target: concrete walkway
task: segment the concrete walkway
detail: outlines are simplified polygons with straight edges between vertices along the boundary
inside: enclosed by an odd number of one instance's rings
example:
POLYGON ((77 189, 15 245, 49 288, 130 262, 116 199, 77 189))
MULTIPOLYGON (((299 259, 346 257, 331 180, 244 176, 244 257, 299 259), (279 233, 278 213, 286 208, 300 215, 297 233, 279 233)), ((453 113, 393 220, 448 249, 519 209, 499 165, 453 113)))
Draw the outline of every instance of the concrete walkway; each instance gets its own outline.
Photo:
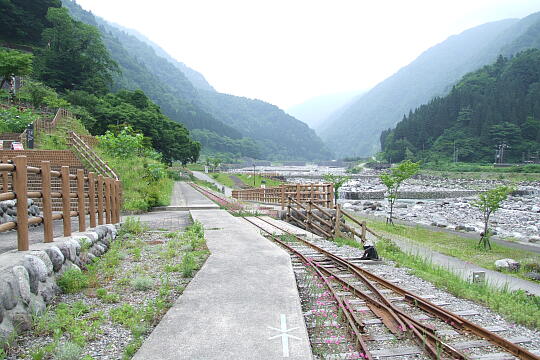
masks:
POLYGON ((214 184, 219 188, 222 189, 223 187, 224 191, 224 194, 228 197, 232 197, 232 193, 233 189, 222 184, 217 181, 210 176, 202 172, 196 171, 192 171, 193 174, 197 179, 207 181, 214 184))
POLYGON ((193 209, 219 209, 218 205, 207 198, 187 183, 183 182, 175 182, 172 195, 171 196, 171 205, 153 208, 153 211, 185 211, 193 209))
POLYGON ((289 255, 248 226, 243 219, 234 217, 223 210, 195 210, 190 212, 194 220, 203 223, 208 247, 211 253, 205 264, 133 358, 137 360, 160 359, 198 359, 273 360, 282 358, 299 359, 312 359, 311 350, 299 300, 296 284, 289 255))
MULTIPOLYGON (((392 234, 384 234, 385 238, 390 238, 403 252, 414 255, 417 255, 456 274, 466 280, 471 280, 473 272, 477 272, 481 271, 485 272, 486 281, 493 286, 500 288, 506 287, 510 290, 523 290, 540 297, 540 284, 522 279, 496 271, 486 269, 468 262, 449 256, 440 253, 421 246, 408 239, 392 234)), ((374 236, 368 233, 368 239, 374 241, 378 240, 374 236)))

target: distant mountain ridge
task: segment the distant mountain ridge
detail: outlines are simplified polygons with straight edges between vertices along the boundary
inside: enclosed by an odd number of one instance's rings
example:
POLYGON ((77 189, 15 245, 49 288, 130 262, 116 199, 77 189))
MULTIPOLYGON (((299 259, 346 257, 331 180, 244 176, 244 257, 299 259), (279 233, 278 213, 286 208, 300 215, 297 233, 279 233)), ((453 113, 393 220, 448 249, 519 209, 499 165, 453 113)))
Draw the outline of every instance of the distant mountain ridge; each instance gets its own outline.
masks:
POLYGON ((289 107, 286 112, 296 118, 306 123, 312 128, 316 130, 326 118, 330 117, 336 112, 357 100, 366 91, 347 91, 349 92, 344 92, 322 95, 311 98, 299 104, 289 107))
POLYGON ((427 50, 411 63, 379 84, 346 109, 342 114, 328 119, 320 126, 320 133, 326 143, 338 156, 355 155, 367 156, 379 150, 378 138, 383 130, 393 126, 412 110, 436 96, 442 96, 448 93, 452 87, 463 75, 495 60, 499 54, 509 55, 529 47, 534 47, 535 39, 531 34, 540 21, 540 13, 536 13, 522 19, 508 19, 481 25, 450 37, 445 41, 427 50))

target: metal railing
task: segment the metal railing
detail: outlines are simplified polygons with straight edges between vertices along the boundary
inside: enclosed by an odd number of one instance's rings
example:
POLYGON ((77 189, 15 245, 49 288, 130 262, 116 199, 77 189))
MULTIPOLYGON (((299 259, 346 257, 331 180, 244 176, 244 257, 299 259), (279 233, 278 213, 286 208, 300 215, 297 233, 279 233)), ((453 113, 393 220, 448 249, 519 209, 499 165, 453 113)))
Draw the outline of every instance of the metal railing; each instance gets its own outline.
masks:
POLYGON ((44 224, 44 242, 48 243, 53 241, 53 221, 62 219, 63 223, 63 235, 68 237, 72 235, 71 217, 78 217, 78 230, 82 232, 86 231, 86 215, 89 215, 90 228, 97 225, 118 223, 120 219, 121 197, 121 183, 118 179, 89 172, 85 177, 83 169, 77 169, 77 174, 70 174, 68 166, 62 166, 60 171, 51 171, 50 161, 42 161, 40 167, 28 167, 26 156, 18 156, 10 163, 0 163, 0 170, 3 178, 11 176, 13 191, 0 193, 0 201, 11 200, 17 200, 16 207, 16 221, 11 221, 0 225, 0 232, 17 229, 17 242, 19 251, 27 251, 29 247, 28 226, 35 224, 44 224), (42 199, 42 217, 28 217, 28 199, 42 199), (28 192, 28 174, 35 174, 41 178, 41 190, 28 192), (62 211, 54 213, 52 209, 52 199, 62 199, 62 211), (52 192, 51 178, 58 178, 60 182, 60 191, 52 192), (77 211, 71 211, 71 199, 77 199, 77 211), (73 181, 76 186, 71 186, 73 181))
POLYGON ((232 190, 232 197, 239 200, 250 201, 273 204, 280 204, 283 210, 286 205, 287 199, 290 197, 294 199, 299 203, 310 201, 321 206, 329 208, 333 207, 334 197, 334 191, 333 184, 325 184, 284 184, 278 187, 262 188, 239 190, 232 190))
POLYGON ((81 137, 72 131, 69 131, 69 143, 76 154, 82 159, 88 163, 88 165, 98 173, 104 176, 113 178, 117 180, 119 179, 117 175, 111 167, 99 157, 95 151, 82 140, 81 137))

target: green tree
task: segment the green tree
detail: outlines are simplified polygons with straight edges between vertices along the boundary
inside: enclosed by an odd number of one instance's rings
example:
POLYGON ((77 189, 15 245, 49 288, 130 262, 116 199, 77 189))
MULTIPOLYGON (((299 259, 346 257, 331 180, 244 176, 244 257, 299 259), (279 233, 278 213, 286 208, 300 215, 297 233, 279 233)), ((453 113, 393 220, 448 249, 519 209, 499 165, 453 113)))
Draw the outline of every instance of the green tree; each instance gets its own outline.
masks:
POLYGON ((502 203, 506 199, 513 189, 507 186, 499 186, 480 194, 477 199, 470 204, 477 208, 482 212, 484 224, 484 230, 481 235, 478 245, 491 250, 489 222, 490 216, 498 210, 502 203))
POLYGON ((7 81, 10 85, 10 89, 11 99, 13 99, 15 94, 14 91, 14 76, 22 76, 30 74, 32 70, 32 63, 33 55, 31 54, 24 53, 14 50, 4 50, 0 49, 0 75, 2 78, 0 85, 0 90, 7 81))
POLYGON ((325 174, 323 177, 325 181, 332 183, 334 188, 334 201, 336 205, 338 203, 337 202, 339 194, 339 189, 351 178, 348 176, 329 174, 325 174))
POLYGON ((4 0, 0 2, 0 22, 2 29, 0 37, 10 42, 14 41, 19 43, 30 44, 38 44, 43 30, 48 24, 45 16, 49 8, 54 7, 60 8, 62 6, 60 0, 4 0))
POLYGON ((101 35, 95 27, 73 20, 65 8, 50 8, 46 16, 52 27, 45 29, 42 36, 46 46, 38 51, 38 55, 36 59, 36 76, 46 84, 61 92, 68 90, 83 90, 95 94, 106 94, 112 82, 112 74, 117 71, 117 65, 111 58, 101 39, 101 35))
POLYGON ((387 223, 393 224, 393 211, 394 205, 398 197, 398 192, 399 188, 403 182, 418 173, 420 165, 420 162, 416 163, 408 160, 402 162, 396 166, 390 169, 390 172, 384 173, 379 176, 382 182, 387 188, 387 198, 390 205, 390 211, 389 218, 387 218, 387 223))

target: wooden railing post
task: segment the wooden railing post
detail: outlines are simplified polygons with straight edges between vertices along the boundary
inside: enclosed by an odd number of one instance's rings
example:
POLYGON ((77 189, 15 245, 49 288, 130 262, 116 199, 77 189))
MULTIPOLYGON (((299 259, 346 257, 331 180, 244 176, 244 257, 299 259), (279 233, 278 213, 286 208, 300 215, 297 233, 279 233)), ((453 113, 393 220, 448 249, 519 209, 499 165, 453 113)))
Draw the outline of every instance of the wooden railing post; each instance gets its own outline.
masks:
POLYGON ((116 201, 116 190, 114 178, 110 180, 111 194, 111 222, 112 224, 116 223, 116 210, 117 206, 116 201))
POLYGON ((116 219, 115 223, 120 223, 120 217, 122 204, 121 203, 121 181, 119 180, 114 180, 115 185, 116 205, 116 219))
POLYGON ((25 251, 29 250, 28 231, 28 212, 27 191, 28 193, 27 184, 27 160, 26 156, 16 156, 14 161, 15 165, 15 179, 14 181, 17 204, 16 203, 17 219, 17 233, 18 251, 25 251))
POLYGON ((310 232, 312 232, 312 200, 309 200, 308 203, 307 217, 306 222, 307 220, 307 230, 310 232))
POLYGON ((333 184, 329 184, 327 188, 327 206, 328 208, 332 208, 334 205, 334 191, 333 184))
POLYGON ((365 243, 366 241, 366 230, 367 224, 366 226, 366 221, 364 221, 362 222, 361 231, 361 239, 362 243, 365 243))
POLYGON ((281 210, 284 210, 285 204, 285 185, 283 184, 281 184, 281 210))
MULTIPOLYGON (((9 182, 8 178, 9 176, 7 171, 3 171, 2 173, 3 191, 4 192, 9 192, 9 182)), ((2 159, 2 163, 7 164, 8 164, 8 157, 3 157, 2 159)))
POLYGON ((102 175, 98 175, 97 190, 97 213, 98 223, 99 225, 103 225, 103 213, 104 209, 103 202, 103 195, 104 197, 103 190, 104 181, 102 175))
POLYGON ((334 233, 335 237, 341 237, 341 213, 339 204, 337 205, 336 206, 336 213, 335 218, 334 233))
POLYGON ((106 224, 110 224, 111 222, 111 183, 110 178, 106 178, 105 181, 105 218, 106 224))
POLYGON ((61 190, 62 202, 63 224, 63 230, 64 236, 71 236, 72 231, 71 227, 70 206, 70 191, 69 166, 61 166, 61 190))
POLYGON ((96 227, 96 218, 95 195, 95 175, 93 172, 89 172, 88 175, 88 203, 89 215, 90 227, 92 228, 96 227))
POLYGON ((79 232, 82 232, 86 231, 86 219, 85 202, 84 179, 84 169, 77 169, 77 206, 78 216, 79 232))
POLYGON ((42 211, 43 215, 44 237, 44 242, 47 243, 53 242, 53 230, 52 209, 51 186, 51 167, 49 161, 41 161, 41 171, 42 187, 41 191, 42 195, 42 211))

